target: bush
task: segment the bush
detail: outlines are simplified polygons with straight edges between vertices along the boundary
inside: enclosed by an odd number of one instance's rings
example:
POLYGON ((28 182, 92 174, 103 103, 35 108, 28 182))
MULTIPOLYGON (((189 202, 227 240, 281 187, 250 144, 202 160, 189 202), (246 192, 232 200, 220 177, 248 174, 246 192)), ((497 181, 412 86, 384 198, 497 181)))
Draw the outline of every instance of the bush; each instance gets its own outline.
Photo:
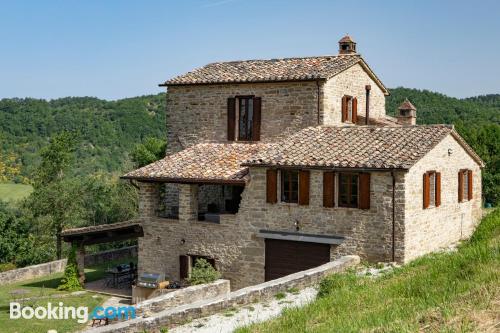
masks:
POLYGON ((12 263, 0 263, 0 272, 3 272, 11 270, 16 269, 16 265, 12 263))
POLYGON ((77 246, 73 245, 70 252, 68 259, 67 264, 65 268, 64 275, 58 288, 58 290, 73 291, 82 290, 83 288, 79 280, 79 276, 77 267, 76 252, 76 247, 77 246))
POLYGON ((193 268, 192 267, 191 275, 188 281, 191 285, 196 285, 210 283, 220 278, 221 274, 206 260, 202 258, 197 259, 193 268))

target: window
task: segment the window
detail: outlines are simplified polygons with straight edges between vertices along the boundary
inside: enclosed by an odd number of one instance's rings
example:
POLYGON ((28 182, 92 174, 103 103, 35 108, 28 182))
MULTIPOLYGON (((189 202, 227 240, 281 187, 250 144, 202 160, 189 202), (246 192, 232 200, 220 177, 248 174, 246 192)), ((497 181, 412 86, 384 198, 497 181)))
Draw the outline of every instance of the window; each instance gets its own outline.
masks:
POLYGON ((356 123, 357 121, 357 98, 351 96, 345 95, 342 99, 342 122, 347 122, 356 123))
POLYGON ((253 119, 254 110, 253 105, 253 97, 238 97, 238 141, 252 141, 253 119))
POLYGON ((296 170, 281 170, 281 201, 289 203, 298 203, 299 181, 299 172, 296 170))
POLYGON ((458 201, 461 202, 472 200, 473 196, 472 181, 472 172, 471 170, 463 169, 465 170, 460 170, 458 176, 458 201))
POLYGON ((228 97, 227 104, 227 131, 228 141, 260 141, 261 117, 261 97, 246 96, 228 97))
POLYGON ((441 203, 441 173, 434 171, 429 171, 424 174, 423 179, 423 208, 425 209, 431 207, 439 207, 441 203))
POLYGON ((339 176, 339 207, 358 207, 358 174, 340 173, 339 176))

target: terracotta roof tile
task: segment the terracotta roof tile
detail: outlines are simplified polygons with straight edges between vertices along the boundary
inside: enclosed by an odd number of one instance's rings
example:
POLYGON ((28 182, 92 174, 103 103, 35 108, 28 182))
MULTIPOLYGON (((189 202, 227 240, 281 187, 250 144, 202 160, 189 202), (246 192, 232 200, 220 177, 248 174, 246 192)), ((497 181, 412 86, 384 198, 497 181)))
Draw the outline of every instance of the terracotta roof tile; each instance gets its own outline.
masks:
POLYGON ((257 154, 243 164, 245 165, 262 166, 268 165, 279 166, 318 167, 359 168, 384 169, 397 168, 406 169, 410 167, 428 152, 447 135, 453 131, 453 127, 445 125, 428 125, 424 126, 389 126, 385 127, 375 126, 355 126, 335 127, 323 126, 307 128, 291 136, 281 143, 273 145, 257 154))
POLYGON ((241 166, 242 162, 248 159, 260 150, 268 146, 267 144, 259 143, 201 143, 193 146, 174 154, 168 156, 163 159, 126 174, 122 178, 134 179, 172 181, 180 180, 188 182, 199 182, 203 181, 208 182, 212 181, 219 182, 243 182, 249 168, 241 166))
POLYGON ((162 85, 208 84, 213 83, 232 83, 255 82, 278 81, 296 81, 320 79, 327 79, 363 60, 359 54, 348 54, 346 55, 338 55, 295 58, 287 58, 263 60, 250 60, 212 63, 167 81, 162 85))

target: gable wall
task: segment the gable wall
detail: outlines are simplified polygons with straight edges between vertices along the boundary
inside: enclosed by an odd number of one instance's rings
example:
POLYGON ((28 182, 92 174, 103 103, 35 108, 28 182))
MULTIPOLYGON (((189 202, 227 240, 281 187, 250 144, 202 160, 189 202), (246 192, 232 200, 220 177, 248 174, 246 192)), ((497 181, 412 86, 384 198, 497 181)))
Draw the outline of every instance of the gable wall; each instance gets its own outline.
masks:
POLYGON ((317 125, 318 93, 316 82, 284 82, 282 83, 232 84, 208 85, 172 86, 168 88, 166 117, 168 145, 167 150, 168 154, 176 152, 195 144, 202 142, 227 142, 227 98, 239 95, 254 95, 262 98, 261 133, 261 141, 270 141, 281 139, 306 127, 317 125))
POLYGON ((366 112, 366 96, 365 85, 371 85, 370 102, 370 118, 381 118, 385 116, 385 96, 383 92, 377 84, 370 77, 360 64, 356 64, 348 69, 333 77, 324 84, 323 89, 325 98, 324 105, 323 123, 326 125, 342 125, 341 106, 341 100, 344 95, 349 95, 357 98, 358 102, 358 115, 365 116, 366 112))
POLYGON ((450 134, 410 169, 405 179, 407 191, 405 201, 406 210, 405 215, 405 262, 416 257, 449 245, 461 239, 467 238, 471 235, 481 216, 481 170, 479 166, 450 134), (423 174, 431 169, 441 173, 441 206, 423 209, 423 174), (460 169, 471 169, 473 173, 473 201, 458 203, 458 173, 460 169), (452 155, 448 156, 448 149, 452 149, 452 155))

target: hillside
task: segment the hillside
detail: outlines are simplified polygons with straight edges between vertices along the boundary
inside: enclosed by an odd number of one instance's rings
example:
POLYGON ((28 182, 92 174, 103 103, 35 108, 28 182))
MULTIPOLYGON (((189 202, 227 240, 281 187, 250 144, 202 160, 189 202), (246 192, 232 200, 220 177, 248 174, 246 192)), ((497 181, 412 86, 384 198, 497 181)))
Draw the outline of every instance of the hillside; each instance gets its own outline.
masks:
MULTIPOLYGON (((114 101, 107 101, 89 97, 74 98, 70 97, 47 101, 35 99, 0 99, 0 152, 7 153, 13 152, 21 158, 23 166, 22 174, 29 177, 37 161, 37 151, 48 142, 50 136, 63 130, 75 131, 79 138, 76 174, 88 174, 96 171, 119 172, 131 168, 128 155, 134 145, 149 136, 165 138, 165 93, 131 98, 114 101)), ((419 124, 446 123, 456 125, 458 131, 476 150, 487 164, 485 171, 485 193, 488 202, 499 203, 500 165, 500 95, 489 95, 460 99, 425 90, 402 88, 390 89, 391 94, 387 99, 386 107, 388 114, 393 114, 404 98, 409 98, 417 108, 417 120, 419 124)))
POLYGON ((115 101, 107 101, 89 97, 72 97, 57 99, 49 101, 29 98, 21 99, 0 99, 0 152, 7 153, 14 153, 20 157, 23 166, 22 174, 29 176, 38 162, 38 150, 47 144, 51 135, 65 130, 77 133, 78 141, 78 148, 76 154, 76 173, 87 174, 97 171, 114 172, 129 168, 127 155, 134 146, 146 137, 152 136, 161 138, 165 137, 165 94, 129 98, 115 101))

